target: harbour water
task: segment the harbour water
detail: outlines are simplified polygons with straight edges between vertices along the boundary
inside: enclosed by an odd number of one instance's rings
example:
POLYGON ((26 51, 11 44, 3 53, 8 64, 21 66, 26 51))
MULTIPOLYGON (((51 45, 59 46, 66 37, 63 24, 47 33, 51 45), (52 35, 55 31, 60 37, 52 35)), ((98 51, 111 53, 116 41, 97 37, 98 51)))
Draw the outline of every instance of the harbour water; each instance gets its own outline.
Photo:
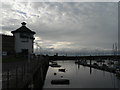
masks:
POLYGON ((44 88, 119 88, 120 90, 120 79, 118 79, 114 73, 107 72, 92 68, 91 70, 90 67, 88 67, 80 65, 75 64, 75 63, 74 59, 73 61, 71 60, 67 60, 69 61, 57 61, 58 64, 62 66, 60 67, 53 67, 49 66, 49 67, 46 77, 44 85, 43 89, 44 88), (51 84, 52 79, 53 80, 57 80, 55 79, 68 79, 70 83, 66 85, 55 85, 51 84), (65 72, 61 72, 57 69, 61 69, 59 68, 64 69, 65 69, 65 72))

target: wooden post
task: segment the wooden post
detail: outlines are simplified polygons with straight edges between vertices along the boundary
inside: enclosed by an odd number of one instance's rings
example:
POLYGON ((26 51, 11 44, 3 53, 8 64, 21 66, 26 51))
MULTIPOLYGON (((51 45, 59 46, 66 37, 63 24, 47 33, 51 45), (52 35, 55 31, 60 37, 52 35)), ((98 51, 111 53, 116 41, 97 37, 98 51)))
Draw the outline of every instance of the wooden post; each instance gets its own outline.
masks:
POLYGON ((92 69, 91 64, 92 66, 92 60, 90 58, 90 74, 92 74, 92 69))
POLYGON ((28 63, 29 69, 29 73, 31 73, 31 63, 28 63))
POLYGON ((90 67, 91 65, 91 58, 90 60, 90 67))
POLYGON ((28 67, 27 69, 28 65, 27 63, 26 66, 26 71, 28 74, 28 67))
POLYGON ((21 74, 21 75, 23 81, 24 70, 24 66, 22 66, 21 71, 22 69, 21 74))
POLYGON ((40 69, 41 69, 41 74, 42 84, 43 82, 43 74, 42 65, 40 69))
POLYGON ((7 88, 9 88, 9 70, 8 68, 7 75, 7 88))
POLYGON ((25 65, 24 63, 24 69, 23 67, 24 71, 24 76, 25 74, 25 70, 26 72, 25 65))
POLYGON ((18 72, 17 74, 18 71, 18 68, 16 66, 16 87, 17 89, 18 79, 17 81, 18 77, 17 78, 18 74, 17 76, 18 72))
POLYGON ((27 63, 27 71, 29 74, 29 63, 27 63))

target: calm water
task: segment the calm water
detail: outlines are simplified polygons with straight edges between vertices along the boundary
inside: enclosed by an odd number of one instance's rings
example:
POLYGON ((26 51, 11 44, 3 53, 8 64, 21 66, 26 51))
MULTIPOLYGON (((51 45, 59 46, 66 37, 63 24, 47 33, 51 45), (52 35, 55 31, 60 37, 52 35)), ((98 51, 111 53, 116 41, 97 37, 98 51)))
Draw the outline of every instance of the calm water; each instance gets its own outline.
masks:
POLYGON ((58 70, 59 68, 57 68, 49 67, 46 77, 45 84, 44 83, 44 88, 120 88, 120 80, 112 73, 107 72, 95 69, 90 70, 90 69, 91 68, 80 65, 77 65, 73 62, 75 61, 57 61, 58 64, 62 66, 60 68, 65 68, 66 70, 66 72, 59 72, 58 70), (70 84, 68 85, 53 85, 51 84, 51 80, 56 79, 61 79, 61 78, 65 79, 69 79, 70 80, 70 84), (54 73, 57 73, 55 76, 54 73))

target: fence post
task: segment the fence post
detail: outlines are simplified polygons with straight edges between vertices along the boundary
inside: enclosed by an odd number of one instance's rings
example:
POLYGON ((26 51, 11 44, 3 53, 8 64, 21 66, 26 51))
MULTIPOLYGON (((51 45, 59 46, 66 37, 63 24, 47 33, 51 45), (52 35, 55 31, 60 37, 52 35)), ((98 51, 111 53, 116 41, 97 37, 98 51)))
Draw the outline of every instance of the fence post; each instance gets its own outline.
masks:
POLYGON ((23 81, 23 76, 24 74, 23 69, 24 71, 24 66, 22 66, 21 71, 22 69, 21 74, 22 79, 23 81))
POLYGON ((7 75, 7 88, 9 88, 9 70, 8 68, 7 75))
POLYGON ((30 72, 31 74, 32 69, 31 65, 31 61, 29 64, 30 72))
POLYGON ((28 62, 26 65, 26 71, 28 74, 28 62))
POLYGON ((17 74, 18 70, 18 67, 16 67, 16 87, 17 89, 17 84, 18 84, 17 80, 18 78, 17 76, 18 72, 17 74))
POLYGON ((24 66, 24 76, 25 74, 25 69, 26 71, 25 67, 25 63, 24 66))
POLYGON ((42 65, 40 69, 41 69, 41 74, 42 84, 43 82, 43 74, 42 65))

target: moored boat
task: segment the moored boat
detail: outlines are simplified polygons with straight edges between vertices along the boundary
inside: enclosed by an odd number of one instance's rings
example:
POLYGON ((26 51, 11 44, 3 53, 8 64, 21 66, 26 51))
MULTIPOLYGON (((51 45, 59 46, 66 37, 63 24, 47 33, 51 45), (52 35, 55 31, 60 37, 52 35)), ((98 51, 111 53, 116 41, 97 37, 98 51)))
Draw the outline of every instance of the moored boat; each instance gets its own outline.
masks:
POLYGON ((58 71, 63 72, 65 72, 65 69, 58 69, 58 71))
POLYGON ((120 70, 118 68, 116 71, 116 75, 120 80, 120 70))
POLYGON ((51 84, 60 85, 65 85, 70 83, 71 82, 67 79, 54 79, 56 80, 52 80, 51 83, 51 84))
POLYGON ((54 67, 61 67, 61 65, 56 65, 52 64, 49 66, 54 67))

